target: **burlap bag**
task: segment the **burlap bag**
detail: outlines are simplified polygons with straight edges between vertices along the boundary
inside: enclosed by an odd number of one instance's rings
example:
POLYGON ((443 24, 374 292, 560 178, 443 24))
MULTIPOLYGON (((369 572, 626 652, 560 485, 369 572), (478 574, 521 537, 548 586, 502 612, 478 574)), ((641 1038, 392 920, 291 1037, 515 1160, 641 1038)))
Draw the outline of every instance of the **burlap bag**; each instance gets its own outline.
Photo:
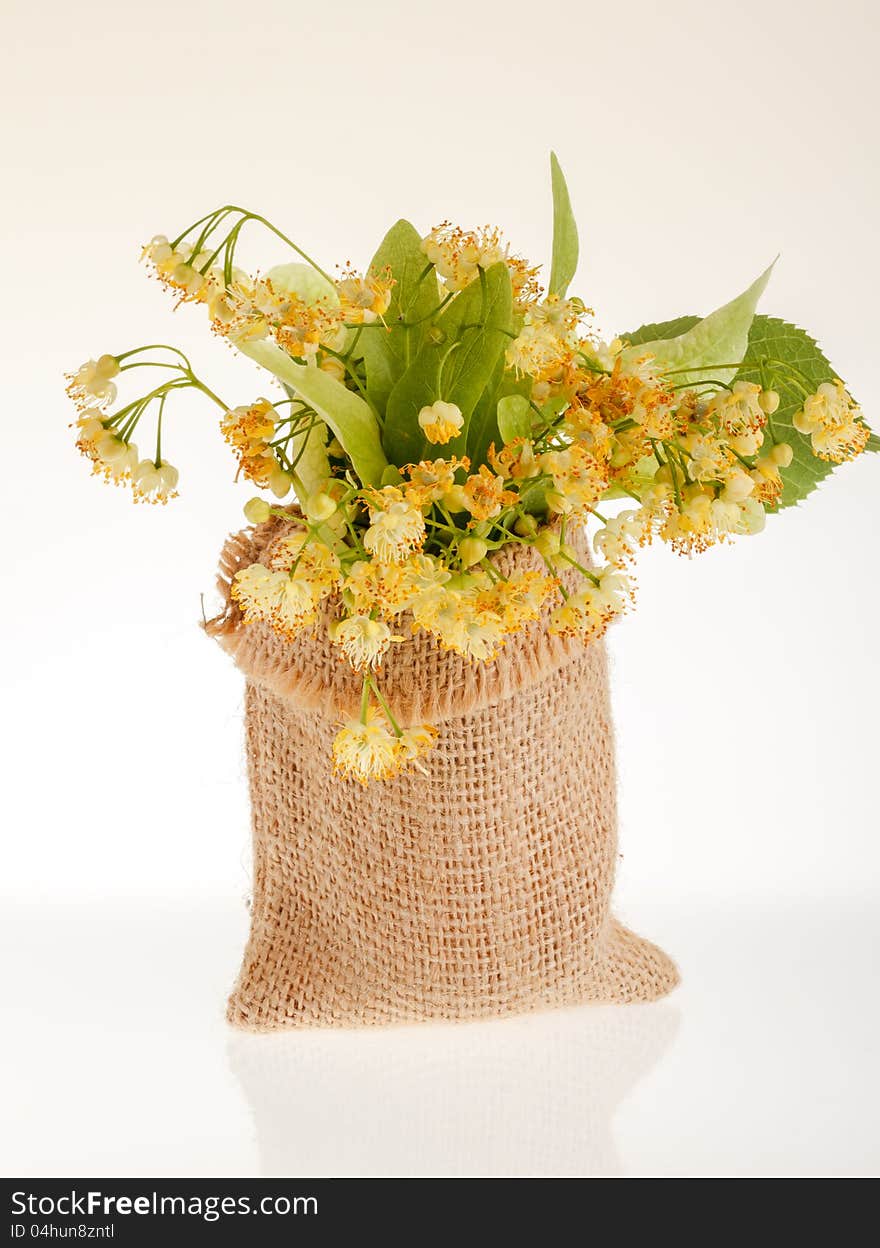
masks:
MULTIPOLYGON (((257 1032, 300 1026, 354 1026, 485 1017, 585 1002, 643 1002, 662 997, 679 981, 675 966, 660 949, 624 928, 609 912, 617 849, 614 759, 605 647, 550 637, 539 621, 514 636, 492 664, 470 664, 421 633, 390 650, 382 670, 382 688, 403 724, 431 721, 441 729, 437 746, 424 757, 424 767, 366 787, 331 775, 331 743, 341 714, 357 714, 361 685, 326 637, 326 621, 289 643, 261 624, 244 624, 228 590, 236 570, 254 561, 286 528, 273 522, 231 538, 223 551, 219 584, 227 602, 224 612, 206 626, 246 674, 246 732, 253 818, 253 896, 250 937, 227 1013, 231 1023, 257 1032)), ((532 551, 505 551, 501 565, 531 566, 532 551)))

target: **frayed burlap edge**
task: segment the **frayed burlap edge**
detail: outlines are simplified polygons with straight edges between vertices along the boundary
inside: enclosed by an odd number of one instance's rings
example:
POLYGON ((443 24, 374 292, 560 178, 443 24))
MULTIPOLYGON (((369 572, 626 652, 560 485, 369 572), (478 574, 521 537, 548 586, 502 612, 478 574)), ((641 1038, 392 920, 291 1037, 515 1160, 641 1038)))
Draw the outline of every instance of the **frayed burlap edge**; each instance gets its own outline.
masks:
MULTIPOLYGON (((328 625, 340 612, 336 595, 325 602, 314 623, 292 640, 281 639, 266 623, 246 623, 230 591, 236 572, 260 560, 267 548, 298 526, 295 514, 290 521, 273 520, 230 536, 221 552, 217 585, 222 603, 220 612, 204 624, 205 631, 216 640, 248 678, 276 695, 332 720, 357 712, 363 684, 328 639, 328 625)), ((406 644, 391 647, 384 660, 380 678, 383 690, 402 724, 435 723, 495 705, 519 691, 527 689, 577 658, 584 648, 579 640, 552 636, 547 630, 549 606, 538 619, 518 631, 490 663, 471 662, 450 651, 444 651, 426 631, 409 636, 411 619, 407 612, 398 619, 397 629, 406 636, 406 644)), ((504 549, 495 560, 501 572, 547 569, 536 552, 524 546, 504 549)), ((571 540, 583 561, 590 563, 586 538, 579 532, 571 540)), ((572 571, 561 578, 572 586, 580 576, 572 571)))

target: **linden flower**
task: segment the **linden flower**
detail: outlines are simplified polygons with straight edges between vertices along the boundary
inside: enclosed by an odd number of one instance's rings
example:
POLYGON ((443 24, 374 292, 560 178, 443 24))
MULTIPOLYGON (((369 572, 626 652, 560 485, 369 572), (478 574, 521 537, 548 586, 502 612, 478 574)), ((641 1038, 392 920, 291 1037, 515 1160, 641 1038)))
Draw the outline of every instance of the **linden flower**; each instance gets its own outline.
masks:
POLYGON ((92 404, 97 400, 99 405, 107 406, 113 403, 118 392, 113 380, 120 372, 120 367, 116 358, 108 354, 104 354, 97 361, 88 359, 74 374, 69 375, 68 394, 80 406, 92 404))
POLYGON ((305 531, 301 530, 277 540, 266 552, 265 558, 271 568, 307 578, 315 589, 320 591, 323 598, 338 585, 340 578, 340 564, 337 555, 325 544, 305 531))
POLYGON ((342 312, 340 308, 318 303, 309 305, 300 300, 292 300, 289 309, 279 323, 273 325, 272 330, 276 342, 293 356, 308 361, 315 358, 322 345, 338 346, 342 323, 342 312))
POLYGON ((573 594, 554 611, 548 629, 553 634, 576 637, 585 642, 595 640, 603 635, 611 621, 623 612, 632 598, 632 589, 628 579, 615 569, 608 567, 597 573, 598 584, 590 584, 578 593, 573 594))
POLYGON ((93 471, 102 476, 108 481, 119 484, 129 480, 138 463, 138 451, 135 444, 125 442, 111 429, 102 428, 87 439, 81 437, 77 445, 93 463, 93 471))
POLYGON ((515 306, 521 309, 536 299, 541 291, 537 281, 537 268, 530 267, 526 261, 510 254, 509 247, 498 229, 487 225, 476 231, 466 231, 446 221, 432 230, 422 241, 420 248, 450 290, 461 290, 475 280, 480 269, 486 269, 499 262, 505 262, 510 272, 515 306))
POLYGON ((557 589, 557 579, 533 570, 513 574, 505 580, 499 581, 489 589, 477 594, 478 605, 487 608, 500 617, 505 631, 511 634, 525 623, 539 618, 546 599, 557 589))
POLYGON ((771 448, 768 453, 757 458, 750 477, 753 488, 753 497, 762 503, 772 506, 776 504, 784 488, 784 483, 779 469, 789 467, 793 458, 793 448, 787 443, 778 443, 771 448))
POLYGON ((270 444, 275 432, 277 416, 274 406, 267 400, 261 398, 251 405, 239 407, 227 412, 221 421, 221 430, 225 439, 236 453, 242 472, 246 478, 271 489, 277 498, 283 498, 289 493, 292 483, 291 478, 280 465, 270 444))
POLYGON ((350 666, 357 671, 378 667, 383 657, 393 642, 399 642, 403 638, 393 635, 387 624, 382 621, 362 615, 348 617, 333 628, 332 639, 341 649, 350 666))
POLYGON ((870 435, 868 427, 861 421, 861 409, 851 400, 841 380, 821 383, 816 393, 806 399, 802 410, 793 417, 794 427, 801 433, 810 437, 813 453, 821 459, 836 463, 851 459, 863 451, 870 435))
POLYGON ((178 470, 166 461, 142 460, 131 472, 133 490, 136 501, 142 501, 154 504, 166 504, 170 498, 177 497, 178 470))
POLYGON ((689 457, 687 463, 689 473, 694 480, 701 482, 722 479, 729 469, 731 457, 725 446, 710 435, 692 432, 680 440, 689 457))
POLYGON ((437 400, 432 405, 423 407, 418 414, 418 422, 426 437, 431 443, 443 445, 447 443, 459 433, 463 424, 463 415, 458 405, 441 400, 437 400))
POLYGON ((371 324, 382 317, 390 305, 392 288, 395 283, 388 270, 383 277, 373 274, 363 277, 348 271, 341 281, 337 283, 336 288, 345 321, 356 324, 371 324))
POLYGON ((515 502, 517 498, 516 492, 504 490, 504 478, 493 473, 487 465, 483 464, 479 467, 479 472, 468 477, 463 486, 465 506, 476 521, 483 521, 497 517, 505 507, 515 502))
POLYGON ((408 479, 401 489, 407 501, 420 508, 440 500, 453 488, 456 471, 461 468, 467 471, 469 467, 469 460, 465 457, 460 459, 454 457, 449 460, 422 461, 417 464, 406 465, 402 470, 408 479))
POLYGON ((580 320, 588 311, 579 299, 565 300, 556 295, 549 295, 542 302, 531 305, 525 315, 522 328, 507 350, 506 357, 508 366, 531 376, 538 382, 554 379, 573 360, 578 347, 577 331, 580 320))
POLYGON ((495 657, 504 643, 507 631, 499 613, 480 607, 477 592, 443 587, 431 593, 426 593, 412 605, 414 632, 421 628, 434 636, 442 647, 453 651, 468 659, 479 661, 488 661, 495 657))
POLYGON ((369 614, 375 611, 384 616, 392 617, 407 609, 422 595, 437 588, 450 579, 451 573, 439 561, 428 555, 418 554, 412 556, 403 563, 383 564, 375 560, 361 560, 352 565, 343 586, 344 598, 358 614, 369 614))
POLYGON ((715 543, 718 537, 712 512, 713 493, 701 486, 693 485, 682 490, 682 503, 680 509, 671 511, 665 519, 660 529, 660 536, 678 553, 686 555, 703 552, 715 543))
POLYGON ((291 638, 305 625, 314 620, 316 607, 322 595, 304 576, 291 576, 288 572, 271 569, 257 562, 236 573, 230 594, 238 604, 246 623, 265 622, 284 637, 291 638))
POLYGON ((753 493, 755 484, 751 476, 740 468, 736 468, 725 477, 724 485, 720 495, 723 501, 741 503, 753 493))
POLYGON ((766 515, 763 505, 756 499, 749 497, 740 504, 740 523, 737 531, 742 534, 751 535, 761 532, 765 526, 766 520, 766 515))
POLYGON ((507 365, 518 372, 526 374, 540 382, 554 379, 565 366, 573 359, 575 347, 560 336, 553 325, 546 323, 532 323, 526 322, 520 332, 507 349, 506 354, 507 365))
POLYGON ((541 466, 538 458, 534 452, 534 444, 529 439, 517 438, 503 447, 500 452, 496 452, 494 444, 489 447, 488 457, 491 464, 502 477, 517 480, 527 480, 540 474, 541 466))
POLYGON ((653 358, 649 355, 624 365, 618 356, 611 375, 599 375, 579 392, 579 404, 592 411, 605 425, 612 426, 621 421, 635 421, 649 438, 666 439, 676 431, 679 422, 674 413, 675 394, 649 374, 640 375, 650 368, 653 358))
POLYGON ((610 564, 618 567, 622 566, 634 557, 636 547, 640 547, 650 542, 652 531, 652 519, 650 511, 644 507, 637 510, 625 510, 608 520, 596 534, 593 540, 594 549, 610 564))
POLYGON ((404 499, 397 487, 388 487, 371 495, 373 501, 369 507, 370 525, 364 534, 363 543, 366 550, 382 563, 399 563, 406 559, 409 554, 421 547, 426 535, 424 519, 420 510, 404 499))
POLYGON ((542 454, 539 458, 540 467, 553 478, 553 489, 547 492, 548 506, 552 512, 564 514, 589 512, 593 505, 598 501, 608 484, 606 469, 581 446, 575 444, 562 451, 552 451, 542 454))
POLYGON ((575 395, 564 416, 563 425, 565 432, 582 446, 596 459, 603 462, 608 460, 611 452, 612 432, 596 412, 582 404, 580 395, 575 395))
POLYGON ((398 739, 398 752, 402 765, 413 764, 419 770, 427 774, 426 768, 417 761, 434 747, 438 733, 436 728, 430 725, 417 725, 403 730, 401 735, 398 739))
POLYGON ((722 429, 728 434, 737 435, 752 433, 760 429, 766 424, 767 416, 761 404, 761 387, 753 383, 737 380, 730 391, 720 391, 713 396, 708 405, 709 413, 717 419, 722 429))
POLYGON ((342 778, 353 778, 365 785, 372 780, 385 780, 396 774, 407 760, 399 744, 399 740, 386 717, 378 708, 371 706, 367 709, 364 722, 352 719, 344 723, 334 739, 332 749, 334 772, 342 778))

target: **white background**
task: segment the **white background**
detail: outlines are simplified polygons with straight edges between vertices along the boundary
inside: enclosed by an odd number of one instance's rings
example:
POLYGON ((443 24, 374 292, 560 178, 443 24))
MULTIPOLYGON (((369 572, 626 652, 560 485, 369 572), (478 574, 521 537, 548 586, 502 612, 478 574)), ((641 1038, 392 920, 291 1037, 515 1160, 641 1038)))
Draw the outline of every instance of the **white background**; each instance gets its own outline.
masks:
MULTIPOLYGON (((88 357, 154 340, 175 340, 232 406, 266 390, 257 370, 211 337, 200 310, 178 311, 137 262, 139 245, 225 202, 243 202, 275 220, 324 264, 364 263, 392 220, 498 222, 525 256, 546 259, 549 247, 548 148, 563 160, 580 226, 583 258, 575 286, 609 333, 725 302, 782 252, 762 308, 809 328, 880 427, 876 342, 878 180, 875 151, 877 15, 872 3, 629 4, 401 3, 152 3, 144 7, 89 0, 68 9, 13 3, 0 84, 6 128, 3 199, 5 612, 4 817, 4 1172, 57 1174, 368 1173, 870 1174, 877 1167, 877 904, 880 894, 877 782, 877 457, 846 466, 802 507, 771 520, 764 534, 688 562, 656 548, 641 561, 638 608, 610 637, 621 784, 620 915, 677 956, 685 987, 657 1010, 576 1011, 488 1026, 256 1040, 227 1033, 221 1014, 245 932, 248 820, 241 734, 242 679, 196 626, 221 543, 251 491, 236 484, 214 410, 192 398, 169 413, 166 455, 181 468, 181 498, 165 509, 133 508, 126 493, 98 485, 74 450, 62 374, 88 357)), ((264 267, 286 256, 254 236, 250 255, 264 267)))

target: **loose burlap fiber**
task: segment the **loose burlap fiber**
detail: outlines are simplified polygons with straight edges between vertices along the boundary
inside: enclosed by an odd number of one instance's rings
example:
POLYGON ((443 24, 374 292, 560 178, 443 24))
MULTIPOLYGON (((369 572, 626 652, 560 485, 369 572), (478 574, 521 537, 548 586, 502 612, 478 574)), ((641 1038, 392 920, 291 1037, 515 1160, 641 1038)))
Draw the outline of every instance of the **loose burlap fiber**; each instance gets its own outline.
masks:
MULTIPOLYGON (((244 624, 228 592, 232 577, 288 530, 272 522, 230 539, 222 553, 220 582, 227 608, 207 626, 246 675, 246 732, 253 818, 253 895, 250 938, 227 1012, 231 1023, 257 1032, 300 1026, 354 1026, 485 1017, 585 1002, 644 1002, 663 996, 679 982, 675 966, 660 949, 624 928, 609 912, 617 848, 614 759, 605 647, 550 637, 539 621, 513 636, 492 664, 470 664, 421 633, 392 648, 381 672, 383 690, 404 724, 431 721, 439 727, 438 743, 418 769, 366 787, 331 774, 331 745, 339 715, 357 712, 361 679, 348 670, 326 636, 326 620, 289 642, 262 624, 244 624)), ((531 551, 505 551, 500 566, 531 566, 531 551)), ((331 599, 324 615, 339 609, 331 599)))

